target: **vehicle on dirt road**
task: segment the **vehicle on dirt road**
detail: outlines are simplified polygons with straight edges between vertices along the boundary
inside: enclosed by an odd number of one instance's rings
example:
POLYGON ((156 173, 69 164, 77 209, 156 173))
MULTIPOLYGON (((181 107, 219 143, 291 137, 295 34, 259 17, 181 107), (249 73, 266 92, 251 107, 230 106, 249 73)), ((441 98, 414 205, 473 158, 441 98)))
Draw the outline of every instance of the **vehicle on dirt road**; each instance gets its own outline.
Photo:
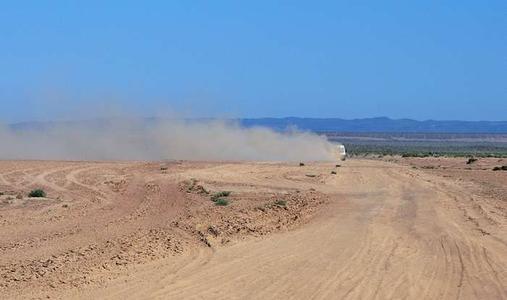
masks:
POLYGON ((338 145, 338 155, 340 159, 340 160, 344 161, 346 158, 346 153, 345 146, 343 145, 338 145))

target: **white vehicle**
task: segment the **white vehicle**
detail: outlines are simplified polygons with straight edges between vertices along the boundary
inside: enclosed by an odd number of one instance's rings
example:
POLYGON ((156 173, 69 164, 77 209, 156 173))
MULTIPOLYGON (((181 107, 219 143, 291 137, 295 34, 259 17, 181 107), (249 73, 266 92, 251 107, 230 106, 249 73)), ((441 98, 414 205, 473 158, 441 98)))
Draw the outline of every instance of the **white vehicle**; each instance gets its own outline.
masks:
POLYGON ((344 145, 338 145, 338 155, 340 159, 340 160, 344 161, 346 158, 346 151, 344 145))

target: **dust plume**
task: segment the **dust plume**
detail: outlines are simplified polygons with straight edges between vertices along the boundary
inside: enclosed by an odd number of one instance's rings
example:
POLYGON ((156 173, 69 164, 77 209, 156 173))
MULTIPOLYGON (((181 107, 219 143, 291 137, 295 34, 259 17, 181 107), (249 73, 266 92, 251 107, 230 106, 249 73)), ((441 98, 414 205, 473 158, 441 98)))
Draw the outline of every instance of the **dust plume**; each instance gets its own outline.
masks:
POLYGON ((33 126, 29 128, 18 128, 0 127, 0 159, 44 159, 67 160, 156 160, 173 159, 196 160, 254 160, 277 161, 319 160, 335 160, 335 146, 324 137, 312 133, 293 130, 282 133, 261 127, 251 128, 244 128, 234 122, 216 121, 191 121, 161 120, 147 122, 143 120, 114 120, 116 121, 58 123, 42 126, 33 126))

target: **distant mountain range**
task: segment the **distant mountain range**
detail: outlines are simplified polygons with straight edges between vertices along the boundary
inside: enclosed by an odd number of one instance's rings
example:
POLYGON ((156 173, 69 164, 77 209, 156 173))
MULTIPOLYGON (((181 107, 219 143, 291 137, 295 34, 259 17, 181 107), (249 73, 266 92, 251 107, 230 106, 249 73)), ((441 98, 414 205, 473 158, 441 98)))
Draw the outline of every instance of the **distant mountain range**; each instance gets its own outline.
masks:
MULTIPOLYGON (((230 121, 236 121, 241 125, 245 127, 250 127, 261 126, 271 128, 275 130, 286 130, 290 128, 320 132, 387 132, 426 133, 507 133, 507 121, 438 121, 432 120, 420 121, 409 119, 392 119, 384 117, 357 119, 323 118, 310 118, 288 117, 286 118, 256 118, 230 119, 230 121)), ((29 130, 48 128, 56 125, 67 124, 87 124, 91 123, 99 127, 110 122, 103 120, 98 120, 94 121, 66 122, 26 122, 9 125, 11 129, 18 130, 31 129, 29 130)), ((158 119, 150 118, 146 120, 147 124, 154 122, 158 119)), ((194 119, 189 121, 208 121, 212 119, 194 119)))
POLYGON ((304 130, 316 131, 323 132, 327 131, 350 132, 403 132, 412 133, 416 132, 435 133, 507 133, 507 121, 436 121, 434 120, 420 121, 408 119, 392 119, 385 117, 357 119, 353 119, 349 120, 337 118, 307 118, 289 117, 287 118, 271 118, 239 119, 240 123, 245 127, 258 126, 263 126, 279 130, 294 127, 304 130))

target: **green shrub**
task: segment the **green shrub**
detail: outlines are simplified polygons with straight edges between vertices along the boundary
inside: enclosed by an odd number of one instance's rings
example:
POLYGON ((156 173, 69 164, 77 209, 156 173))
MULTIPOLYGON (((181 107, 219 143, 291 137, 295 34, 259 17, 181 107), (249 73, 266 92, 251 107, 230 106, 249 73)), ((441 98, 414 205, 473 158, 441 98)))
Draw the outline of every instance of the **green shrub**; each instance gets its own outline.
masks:
POLYGON ((46 194, 44 190, 40 189, 34 189, 36 190, 32 190, 29 194, 29 197, 46 197, 46 194))
POLYGON ((219 198, 215 201, 215 205, 220 206, 226 206, 230 203, 229 202, 227 199, 223 198, 219 198))
POLYGON ((285 207, 286 205, 286 201, 282 200, 277 200, 274 204, 281 207, 285 207))
POLYGON ((211 198, 212 201, 215 202, 220 198, 224 197, 228 197, 231 193, 230 191, 220 191, 222 192, 217 192, 212 195, 211 198))

